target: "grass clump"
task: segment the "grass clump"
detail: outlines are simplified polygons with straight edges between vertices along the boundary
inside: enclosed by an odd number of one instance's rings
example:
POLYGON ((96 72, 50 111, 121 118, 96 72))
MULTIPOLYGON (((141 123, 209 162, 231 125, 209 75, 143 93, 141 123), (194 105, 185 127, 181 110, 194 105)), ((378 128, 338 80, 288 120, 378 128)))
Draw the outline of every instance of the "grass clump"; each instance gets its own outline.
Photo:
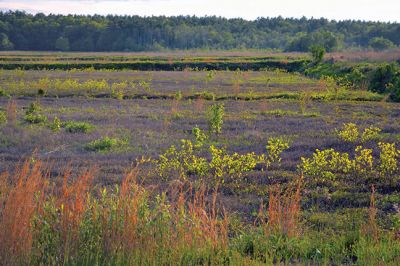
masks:
POLYGON ((127 145, 127 140, 122 140, 118 138, 116 138, 105 137, 93 141, 89 143, 85 146, 85 149, 89 151, 100 152, 106 152, 108 151, 117 150, 127 145))
POLYGON ((68 121, 70 122, 65 122, 64 125, 66 132, 73 133, 87 133, 91 131, 94 127, 92 124, 86 122, 82 122, 68 121))

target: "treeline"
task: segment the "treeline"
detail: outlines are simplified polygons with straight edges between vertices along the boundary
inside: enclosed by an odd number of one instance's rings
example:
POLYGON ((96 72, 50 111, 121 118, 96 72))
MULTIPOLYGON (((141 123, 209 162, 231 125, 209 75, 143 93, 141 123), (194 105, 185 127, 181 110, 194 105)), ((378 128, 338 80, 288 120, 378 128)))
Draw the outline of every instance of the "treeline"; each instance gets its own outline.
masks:
POLYGON ((252 21, 241 19, 229 19, 218 17, 196 17, 186 16, 168 17, 112 16, 50 15, 38 14, 34 15, 19 11, 0 12, 0 50, 28 50, 93 51, 146 51, 168 49, 277 49, 287 51, 308 51, 312 45, 321 45, 328 51, 332 51, 347 48, 370 48, 380 50, 387 49, 400 45, 400 23, 392 23, 356 21, 333 21, 325 19, 289 18, 262 18, 252 21))

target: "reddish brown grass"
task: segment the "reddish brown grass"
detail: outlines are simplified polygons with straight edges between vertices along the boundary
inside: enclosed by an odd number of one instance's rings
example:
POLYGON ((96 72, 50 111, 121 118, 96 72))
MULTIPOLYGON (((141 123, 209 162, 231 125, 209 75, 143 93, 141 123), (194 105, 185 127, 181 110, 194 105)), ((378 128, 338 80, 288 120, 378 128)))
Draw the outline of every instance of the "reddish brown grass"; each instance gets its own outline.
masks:
MULTIPOLYGON (((39 201, 43 195, 45 184, 44 180, 47 175, 41 162, 38 162, 32 165, 26 161, 21 168, 17 170, 14 176, 16 182, 5 196, 1 206, 0 219, 0 260, 5 264, 12 264, 16 263, 15 258, 23 262, 29 255, 32 243, 32 230, 31 222, 38 206, 39 201)), ((4 173, 1 178, 8 178, 4 173)))
POLYGON ((274 186, 271 190, 269 196, 269 203, 267 211, 266 209, 267 222, 263 208, 263 204, 261 204, 259 215, 263 224, 263 227, 265 235, 278 234, 290 237, 298 237, 301 233, 300 223, 299 219, 300 215, 301 187, 303 182, 303 178, 302 176, 290 183, 286 190, 282 191, 279 185, 274 186))
POLYGON ((7 116, 7 123, 11 125, 15 125, 16 121, 17 111, 17 105, 15 100, 9 100, 7 106, 6 112, 7 116))
POLYGON ((361 229, 363 234, 363 235, 371 237, 376 243, 379 239, 379 231, 376 218, 377 216, 377 210, 375 202, 375 188, 376 187, 372 186, 371 191, 370 202, 370 206, 368 210, 368 218, 367 223, 363 225, 361 229))

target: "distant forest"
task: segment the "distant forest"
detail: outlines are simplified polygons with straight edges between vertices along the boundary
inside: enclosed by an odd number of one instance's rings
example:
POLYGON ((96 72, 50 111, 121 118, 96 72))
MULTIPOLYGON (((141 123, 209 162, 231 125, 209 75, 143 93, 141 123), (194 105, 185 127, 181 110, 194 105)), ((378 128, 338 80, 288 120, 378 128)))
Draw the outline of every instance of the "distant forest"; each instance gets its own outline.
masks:
POLYGON ((400 23, 394 23, 351 21, 333 21, 325 19, 311 19, 303 18, 299 19, 278 17, 274 18, 260 18, 253 21, 249 21, 242 19, 228 19, 214 16, 208 17, 181 16, 173 17, 158 16, 151 17, 129 16, 115 16, 45 15, 41 13, 34 15, 18 11, 12 12, 0 12, 0 50, 77 51, 147 51, 167 49, 275 49, 285 51, 309 51, 310 47, 314 45, 324 46, 327 51, 343 50, 348 48, 381 50, 393 48, 400 45, 400 23))

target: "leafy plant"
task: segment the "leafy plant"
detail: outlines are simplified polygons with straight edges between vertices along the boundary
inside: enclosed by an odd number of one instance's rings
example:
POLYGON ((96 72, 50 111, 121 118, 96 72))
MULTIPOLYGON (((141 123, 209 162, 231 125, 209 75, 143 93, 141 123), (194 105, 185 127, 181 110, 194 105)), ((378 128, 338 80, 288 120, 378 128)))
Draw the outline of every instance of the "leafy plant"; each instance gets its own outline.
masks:
POLYGON ((128 144, 126 140, 122 140, 117 138, 103 137, 105 138, 98 139, 93 141, 89 143, 85 146, 85 149, 89 151, 100 152, 105 152, 117 149, 122 147, 128 144))
POLYGON ((47 116, 40 114, 36 114, 30 113, 26 115, 25 114, 24 120, 29 123, 34 124, 42 124, 46 123, 48 119, 47 116))
POLYGON ((225 114, 224 109, 224 104, 222 103, 216 103, 211 106, 208 110, 207 114, 210 132, 214 133, 218 136, 222 131, 223 119, 225 114))
POLYGON ((0 125, 3 124, 7 123, 7 116, 6 112, 2 111, 0 111, 0 125))
POLYGON ((66 122, 62 125, 64 125, 66 131, 70 133, 87 133, 93 129, 95 127, 91 124, 86 122, 82 122, 68 121, 70 122, 66 122))
POLYGON ((355 142, 358 140, 359 136, 359 131, 357 125, 353 123, 346 123, 344 125, 343 123, 343 128, 344 129, 337 131, 339 138, 346 142, 355 142))
POLYGON ((55 116, 52 124, 50 124, 50 129, 54 132, 59 132, 61 130, 62 124, 60 119, 56 116, 55 116))
POLYGON ((192 129, 192 133, 195 137, 196 142, 194 146, 198 148, 203 146, 205 141, 207 141, 208 138, 206 134, 197 126, 192 129))
POLYGON ((366 142, 374 140, 376 140, 379 138, 379 134, 383 130, 377 127, 371 126, 369 127, 364 129, 364 130, 361 136, 361 140, 362 142, 366 142))
POLYGON ((32 102, 29 106, 26 112, 26 115, 33 114, 33 113, 41 111, 41 107, 39 102, 32 102))
POLYGON ((378 144, 380 151, 380 163, 379 167, 381 175, 384 176, 391 175, 396 171, 398 170, 398 160, 400 157, 400 150, 397 150, 395 144, 393 143, 389 143, 379 142, 378 144))
POLYGON ((281 160, 280 156, 282 152, 289 148, 289 143, 281 138, 270 138, 266 147, 267 152, 267 156, 265 159, 265 163, 267 168, 268 168, 272 165, 271 164, 276 162, 276 163, 280 164, 281 160))
POLYGON ((310 49, 311 55, 314 63, 317 64, 321 63, 326 52, 325 48, 322 46, 313 45, 310 49))

